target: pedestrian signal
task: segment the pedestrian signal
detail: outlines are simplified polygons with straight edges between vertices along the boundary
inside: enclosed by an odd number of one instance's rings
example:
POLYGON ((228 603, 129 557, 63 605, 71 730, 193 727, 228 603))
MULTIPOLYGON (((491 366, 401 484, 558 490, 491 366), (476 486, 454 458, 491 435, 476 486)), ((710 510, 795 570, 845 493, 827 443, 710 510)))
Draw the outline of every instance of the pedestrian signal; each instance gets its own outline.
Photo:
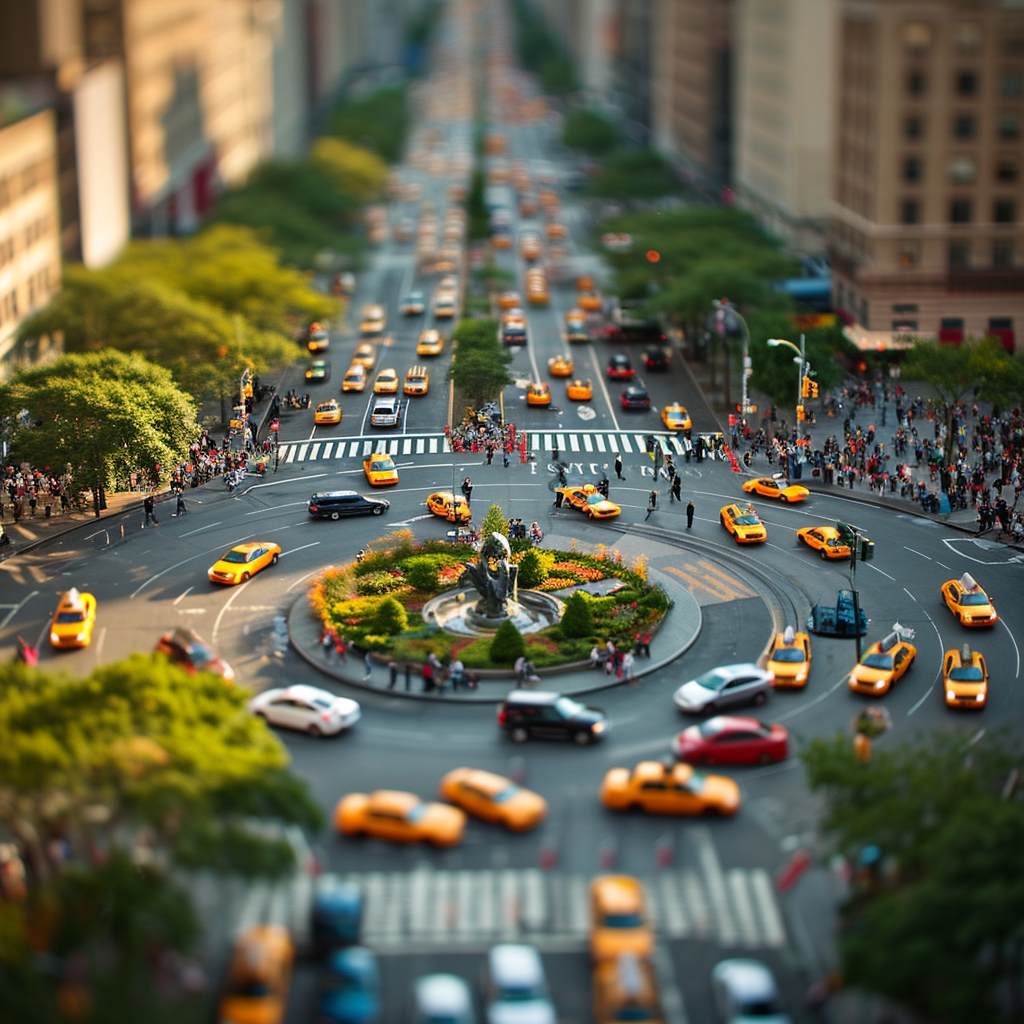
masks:
POLYGON ((796 409, 798 422, 801 422, 805 420, 805 410, 803 405, 798 405, 796 409))

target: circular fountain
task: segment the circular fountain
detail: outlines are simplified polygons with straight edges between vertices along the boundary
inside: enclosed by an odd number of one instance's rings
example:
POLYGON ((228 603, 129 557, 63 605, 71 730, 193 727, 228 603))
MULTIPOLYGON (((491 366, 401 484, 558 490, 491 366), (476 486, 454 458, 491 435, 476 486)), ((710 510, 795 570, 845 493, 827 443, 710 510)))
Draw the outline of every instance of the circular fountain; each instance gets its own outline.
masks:
POLYGON ((431 599, 423 606, 422 615, 425 621, 456 635, 473 636, 493 635, 505 621, 511 621, 522 634, 535 633, 559 622, 564 612, 564 603, 550 595, 534 591, 518 592, 517 581, 518 567, 511 563, 511 551, 506 538, 495 531, 484 540, 476 562, 467 562, 456 587, 431 599))

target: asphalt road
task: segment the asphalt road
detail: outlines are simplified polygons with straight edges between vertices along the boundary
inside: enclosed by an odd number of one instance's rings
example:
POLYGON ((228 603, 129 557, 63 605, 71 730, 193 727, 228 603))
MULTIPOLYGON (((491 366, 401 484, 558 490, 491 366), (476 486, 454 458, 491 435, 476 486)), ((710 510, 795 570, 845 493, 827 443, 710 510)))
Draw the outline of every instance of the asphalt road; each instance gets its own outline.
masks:
MULTIPOLYGON (((756 659, 770 637, 774 580, 800 625, 810 606, 850 584, 847 567, 823 563, 795 540, 798 527, 844 518, 876 542, 875 561, 858 566, 856 583, 871 621, 866 643, 882 638, 896 621, 914 630, 919 655, 912 670, 885 699, 896 740, 937 729, 975 730, 1022 719, 1019 645, 1024 639, 1018 556, 1004 547, 849 498, 815 495, 796 507, 756 502, 770 533, 766 545, 738 550, 718 524, 718 508, 741 498, 741 479, 724 463, 681 464, 685 494, 698 508, 693 532, 686 533, 681 506, 662 505, 649 524, 658 532, 619 528, 641 522, 650 485, 650 459, 631 448, 624 454, 627 480, 612 480, 612 498, 624 506, 620 522, 596 524, 551 507, 547 462, 485 466, 482 456, 451 454, 425 443, 440 434, 446 411, 448 351, 431 365, 431 393, 410 403, 398 440, 412 440, 413 452, 398 455, 401 477, 388 516, 337 523, 309 520, 305 506, 312 490, 366 487, 353 440, 375 433, 365 423, 370 394, 344 396, 341 426, 314 428, 312 410, 285 414, 281 440, 309 445, 266 479, 230 495, 218 481, 190 495, 190 514, 142 531, 135 513, 97 533, 86 527, 0 566, 0 642, 13 651, 16 635, 44 639, 58 594, 72 585, 97 595, 100 615, 93 645, 80 652, 55 652, 42 644, 42 666, 77 673, 154 645, 161 631, 180 624, 195 628, 234 665, 241 684, 259 689, 303 680, 332 688, 293 653, 275 654, 272 626, 323 566, 351 559, 357 549, 401 523, 420 538, 443 536, 448 524, 426 513, 424 496, 471 475, 477 511, 496 501, 509 514, 540 522, 546 533, 646 552, 654 566, 680 575, 703 607, 705 627, 684 659, 632 686, 610 689, 594 701, 608 711, 614 726, 608 741, 590 748, 538 743, 513 748, 495 729, 493 707, 447 706, 360 693, 365 717, 351 735, 327 741, 282 734, 297 770, 328 814, 343 793, 392 786, 432 797, 442 773, 462 763, 514 774, 550 800, 550 819, 536 832, 517 837, 472 821, 463 847, 444 852, 322 835, 316 849, 327 870, 356 874, 377 888, 381 910, 374 925, 383 957, 391 1020, 400 1020, 413 977, 439 968, 477 977, 484 944, 505 933, 527 937, 543 948, 563 1021, 589 1020, 589 976, 583 942, 585 881, 600 871, 621 870, 648 880, 668 957, 662 965, 663 983, 676 987, 691 1022, 710 1020, 708 974, 718 957, 751 951, 776 967, 796 1019, 805 973, 817 969, 812 950, 796 947, 785 900, 771 893, 770 878, 795 846, 809 844, 817 810, 796 757, 779 766, 729 772, 740 782, 745 806, 736 819, 697 824, 605 812, 595 794, 607 768, 667 754, 674 731, 688 723, 673 710, 670 694, 679 683, 719 664, 756 659), (980 715, 952 713, 943 704, 939 670, 943 651, 969 641, 985 653, 992 677, 989 705, 980 715), (281 563, 236 589, 215 588, 205 569, 230 545, 259 537, 282 544, 281 563), (1003 617, 993 630, 968 633, 944 610, 938 588, 968 570, 981 581, 1003 617), (421 935, 405 920, 415 884, 430 896, 430 923, 421 935), (771 913, 783 921, 780 940, 771 913)), ((849 693, 844 681, 854 661, 853 642, 814 637, 811 681, 803 692, 773 694, 760 717, 787 725, 797 742, 846 731, 864 701, 849 693)), ((657 412, 624 414, 611 387, 596 387, 588 420, 565 401, 552 411, 527 408, 513 387, 505 404, 520 430, 578 436, 577 473, 609 471, 613 451, 596 446, 597 433, 646 432, 661 424, 657 412)), ((410 287, 433 287, 413 271, 411 247, 386 244, 361 279, 354 309, 371 300, 386 304, 393 341, 377 363, 404 373, 427 317, 402 319, 397 306, 410 287)), ((516 355, 515 367, 526 379, 562 350, 561 322, 574 297, 571 287, 555 287, 550 308, 529 311, 530 346, 516 355)), ((693 410, 696 430, 704 429, 702 400, 678 364, 647 381, 655 409, 677 398, 693 410)), ((337 393, 355 337, 342 326, 332 332, 333 380, 310 391, 315 401, 337 393)), ((578 371, 599 383, 608 351, 599 345, 573 348, 578 371)), ((548 156, 535 134, 516 127, 513 150, 533 160, 548 156)), ((298 977, 292 1020, 304 1020, 314 974, 305 967, 298 977)), ((573 228, 573 256, 589 258, 583 235, 573 228)), ((408 172, 439 198, 444 183, 408 172)), ((520 275, 523 266, 514 252, 501 258, 520 275)), ((569 224, 583 220, 569 205, 569 224)))

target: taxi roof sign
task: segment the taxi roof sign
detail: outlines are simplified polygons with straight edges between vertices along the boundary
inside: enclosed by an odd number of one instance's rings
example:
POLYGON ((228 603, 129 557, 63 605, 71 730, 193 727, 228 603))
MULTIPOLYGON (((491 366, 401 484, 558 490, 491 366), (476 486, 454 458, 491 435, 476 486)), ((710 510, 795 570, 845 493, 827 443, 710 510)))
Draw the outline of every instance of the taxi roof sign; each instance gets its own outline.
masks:
POLYGON ((964 591, 969 592, 980 591, 980 586, 969 573, 965 572, 958 582, 964 591))

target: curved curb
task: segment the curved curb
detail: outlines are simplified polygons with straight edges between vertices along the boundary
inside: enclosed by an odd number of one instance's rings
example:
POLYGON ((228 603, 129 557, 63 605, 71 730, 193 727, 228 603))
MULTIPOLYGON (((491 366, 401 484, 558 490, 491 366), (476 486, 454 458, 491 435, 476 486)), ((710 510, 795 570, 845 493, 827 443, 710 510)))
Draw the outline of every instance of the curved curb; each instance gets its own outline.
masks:
MULTIPOLYGON (((286 621, 290 646, 304 661, 321 674, 359 690, 389 697, 447 704, 496 704, 504 699, 505 694, 471 695, 465 692, 429 693, 370 685, 341 671, 336 662, 328 664, 318 648, 312 649, 297 642, 295 626, 303 614, 313 617, 308 610, 307 596, 301 593, 288 609, 286 621)), ((662 620, 662 628, 681 600, 692 603, 688 610, 696 621, 689 636, 667 656, 644 666, 642 670, 635 672, 633 680, 615 679, 593 687, 573 688, 567 692, 573 696, 594 693, 620 686, 634 685, 643 677, 663 668, 683 655, 696 641, 702 629, 703 617, 700 606, 689 592, 673 586, 679 592, 673 596, 674 607, 662 620)), ((578 675, 578 672, 549 675, 544 678, 556 689, 561 675, 578 675)))

